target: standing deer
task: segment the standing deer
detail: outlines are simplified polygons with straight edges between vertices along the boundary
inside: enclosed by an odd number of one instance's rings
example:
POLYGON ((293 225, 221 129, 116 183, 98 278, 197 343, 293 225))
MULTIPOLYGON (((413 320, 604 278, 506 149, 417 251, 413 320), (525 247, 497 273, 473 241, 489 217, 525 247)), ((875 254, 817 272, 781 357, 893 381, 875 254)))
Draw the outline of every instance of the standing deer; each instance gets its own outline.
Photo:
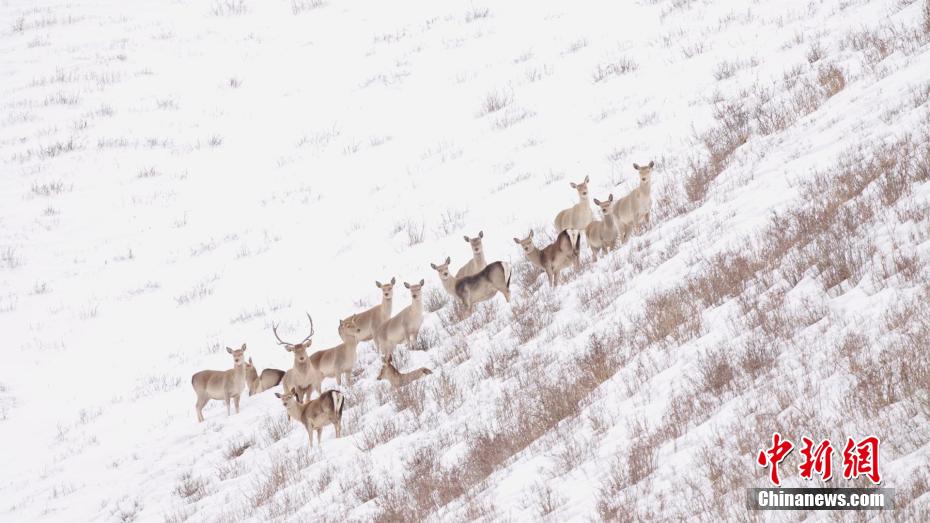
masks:
POLYGON ((640 179, 640 185, 635 189, 615 203, 612 209, 619 230, 621 243, 626 243, 634 227, 640 223, 648 223, 651 205, 651 173, 654 167, 654 160, 647 165, 642 167, 634 162, 633 167, 638 171, 640 179))
POLYGON ((335 378, 338 385, 342 385, 343 375, 347 385, 351 385, 351 374, 357 360, 357 347, 360 333, 362 329, 357 325, 355 317, 351 316, 346 320, 340 320, 339 333, 344 342, 332 348, 316 352, 310 356, 310 364, 325 378, 335 378))
POLYGON ((586 229, 586 236, 590 247, 592 251, 594 261, 596 261, 598 256, 598 251, 606 252, 614 248, 619 232, 612 210, 613 195, 611 193, 606 201, 599 201, 596 197, 593 201, 601 210, 603 217, 600 221, 596 220, 591 222, 586 229))
POLYGON ((492 298, 497 292, 501 292, 508 304, 510 300, 509 286, 511 277, 511 267, 509 263, 498 261, 493 262, 476 274, 457 278, 452 276, 448 269, 452 259, 447 257, 444 264, 439 265, 431 263, 431 267, 436 270, 445 289, 450 295, 460 300, 466 309, 466 314, 471 314, 475 304, 492 298))
POLYGON ((433 374, 428 368, 420 368, 410 372, 402 373, 397 370, 390 361, 382 361, 382 367, 377 378, 379 380, 386 380, 394 387, 402 387, 426 375, 433 374))
POLYGON ((478 237, 471 238, 464 236, 465 241, 469 243, 473 253, 473 258, 470 260, 458 270, 455 276, 457 278, 478 273, 487 266, 483 250, 482 242, 483 236, 483 231, 479 231, 478 237))
POLYGON ((246 369, 246 377, 249 390, 249 396, 257 394, 278 385, 281 381, 285 373, 283 370, 268 368, 264 369, 259 377, 259 375, 250 357, 246 369))
POLYGON ((561 232, 567 229, 571 229, 584 230, 593 219, 593 215, 588 200, 588 186, 589 178, 587 175, 582 183, 577 183, 569 182, 572 188, 577 190, 579 197, 579 203, 558 213, 555 219, 555 227, 557 232, 561 232))
POLYGON ((376 333, 378 327, 391 316, 392 308, 393 288, 396 280, 393 276, 389 283, 383 284, 377 281, 375 283, 382 293, 382 303, 372 307, 360 313, 353 315, 356 324, 361 330, 357 339, 359 341, 371 341, 376 333))
POLYGON ((289 389, 284 394, 274 393, 281 400, 290 418, 301 423, 307 431, 309 439, 309 445, 312 449, 313 431, 316 430, 318 442, 321 446, 322 429, 327 425, 333 424, 336 438, 341 437, 341 421, 344 404, 344 396, 337 390, 331 390, 327 391, 314 400, 303 402, 298 399, 298 391, 294 389, 289 389))
POLYGON ((210 399, 219 400, 224 400, 227 407, 227 416, 231 415, 230 406, 230 399, 234 399, 236 413, 239 413, 239 403, 240 395, 246 384, 246 364, 244 356, 247 344, 243 344, 241 348, 236 351, 226 346, 226 351, 233 357, 234 365, 232 369, 224 371, 204 370, 193 374, 191 382, 197 396, 196 411, 198 422, 204 422, 202 409, 210 399))
POLYGON ((425 282, 422 278, 418 284, 404 283, 405 287, 410 290, 412 302, 396 315, 385 322, 379 328, 375 337, 375 342, 382 355, 382 360, 388 360, 392 357, 394 349, 398 344, 406 341, 408 348, 412 347, 416 341, 423 320, 422 289, 425 282))
POLYGON ((311 346, 314 333, 312 318, 307 314, 310 324, 310 332, 301 342, 294 344, 286 342, 280 338, 276 330, 277 325, 273 325, 273 332, 278 344, 284 346, 287 351, 294 353, 294 360, 293 367, 284 374, 282 381, 285 390, 297 389, 301 401, 312 394, 312 390, 321 391, 322 376, 310 363, 306 350, 311 346))
POLYGON ((580 231, 569 229, 561 232, 553 243, 540 250, 533 244, 533 234, 532 229, 526 239, 513 238, 514 242, 522 247, 527 258, 535 265, 540 267, 546 272, 550 286, 558 286, 561 271, 572 263, 576 269, 580 266, 580 231))

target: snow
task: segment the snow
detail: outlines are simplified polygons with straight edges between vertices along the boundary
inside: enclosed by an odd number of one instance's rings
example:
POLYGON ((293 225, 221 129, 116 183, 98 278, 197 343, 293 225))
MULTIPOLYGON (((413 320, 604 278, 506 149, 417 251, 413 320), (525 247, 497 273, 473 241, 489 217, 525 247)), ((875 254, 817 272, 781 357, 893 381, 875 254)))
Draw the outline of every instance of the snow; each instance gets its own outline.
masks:
MULTIPOLYGON (((349 519, 383 518, 389 496, 412 485, 411 459, 431 448, 445 470, 459 470, 477 436, 500 430, 505 399, 525 388, 517 376, 534 371, 547 384, 573 372, 590 336, 620 326, 633 338, 648 297, 703 274, 715 254, 752 249, 773 216, 801 205, 801 185, 862 146, 866 152, 909 133, 926 147, 928 103, 913 101, 927 85, 930 38, 917 32, 924 1, 883 0, 756 3, 678 1, 469 4, 441 1, 283 0, 10 2, 0 6, 0 325, 5 347, 0 383, 0 519, 14 521, 175 521, 349 519), (271 391, 243 399, 240 413, 227 417, 220 402, 209 402, 202 425, 196 422, 189 379, 197 370, 229 368, 225 347, 246 343, 257 368, 288 368, 292 357, 273 342, 272 323, 286 340, 305 336, 307 311, 317 325, 312 350, 335 346, 337 320, 380 301, 372 282, 396 277, 394 312, 410 302, 401 282, 426 280, 426 291, 443 291, 430 264, 451 257, 456 268, 471 256, 461 237, 483 230, 486 259, 527 265, 512 237, 549 231, 556 212, 578 201, 568 182, 591 176, 591 197, 623 196, 639 183, 631 164, 654 160, 653 205, 682 200, 690 164, 705 155, 699 136, 714 125, 714 101, 762 85, 783 100, 785 71, 796 66, 816 83, 817 67, 830 62, 845 71, 846 87, 783 129, 764 136, 756 131, 738 148, 703 200, 679 214, 661 208, 632 241, 596 264, 588 264, 563 287, 529 296, 514 276, 515 301, 559 300, 539 334, 521 344, 502 296, 477 311, 487 320, 445 332, 450 305, 427 315, 421 335, 437 338, 428 352, 399 349, 403 371, 426 365, 435 373, 403 394, 376 380, 379 364, 372 344, 362 343, 355 382, 348 392, 344 438, 326 428, 322 447, 307 451, 305 430, 292 422, 279 441, 266 428, 285 413, 271 391), (879 61, 849 42, 848 34, 874 28, 894 29, 894 47, 879 61), (271 501, 253 501, 273 466, 283 462, 299 464, 271 501), (591 314, 581 291, 619 281, 623 290, 591 314), (185 498, 177 491, 184 473, 204 482, 203 492, 185 498), (626 60, 634 70, 595 81, 597 69, 626 60), (483 114, 491 94, 510 101, 503 109, 483 114), (742 64, 731 77, 715 78, 722 61, 742 64), (226 455, 236 441, 252 442, 239 458, 226 455), (812 65, 806 55, 817 41, 824 56, 812 65), (374 482, 375 498, 360 496, 364 479, 374 482), (371 435, 386 423, 395 430, 383 438, 371 435), (407 394, 420 410, 401 407, 407 394)), ((632 517, 674 520, 689 512, 695 493, 721 494, 700 465, 699 453, 737 425, 773 432, 778 420, 819 437, 881 433, 887 486, 919 490, 929 453, 927 411, 916 396, 906 396, 870 417, 847 419, 837 410, 857 380, 827 351, 815 377, 805 361, 838 344, 855 326, 868 330, 876 358, 904 331, 886 327, 887 310, 927 295, 913 280, 897 275, 880 282, 852 281, 825 290, 813 267, 797 283, 774 271, 771 277, 789 304, 827 311, 784 345, 777 372, 737 383, 681 435, 659 442, 654 472, 625 490, 632 517), (825 409, 774 408, 778 373, 825 409)), ((579 401, 577 411, 469 485, 466 494, 410 519, 475 519, 474 506, 492 506, 484 519, 539 519, 539 491, 553 493, 552 520, 598 520, 598 491, 617 456, 626 456, 633 441, 663 422, 676 395, 693 389, 700 363, 715 349, 733 350, 746 340, 739 300, 731 299, 700 313, 699 336, 630 349, 620 369, 579 401)), ((905 211, 930 202, 930 184, 918 180, 902 203, 864 224, 856 241, 875 246, 867 270, 900 253, 914 257, 926 283, 928 223, 908 221, 905 211)), ((745 488, 766 484, 751 455, 767 441, 758 436, 749 450, 727 446, 720 458, 741 467, 726 502, 738 506, 745 488)), ((930 496, 917 491, 903 517, 927 515, 930 496)), ((772 289, 754 288, 756 300, 775 299, 772 289)), ((705 518, 733 517, 740 512, 703 512, 705 518)))

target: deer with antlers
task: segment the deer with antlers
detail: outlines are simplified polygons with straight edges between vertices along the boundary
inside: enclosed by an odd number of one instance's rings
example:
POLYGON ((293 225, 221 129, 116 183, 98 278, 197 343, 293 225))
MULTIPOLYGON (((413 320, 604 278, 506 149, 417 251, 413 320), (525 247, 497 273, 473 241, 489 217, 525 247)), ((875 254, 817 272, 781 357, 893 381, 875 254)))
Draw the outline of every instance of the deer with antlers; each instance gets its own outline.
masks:
POLYGON ((230 400, 234 401, 236 411, 238 415, 240 395, 246 384, 246 364, 244 356, 247 344, 243 344, 240 349, 236 350, 226 347, 226 351, 233 357, 233 369, 224 371, 207 370, 199 371, 192 376, 192 385, 197 395, 196 410, 198 422, 204 422, 202 409, 210 399, 219 400, 224 400, 227 407, 227 416, 231 415, 230 400))
POLYGON ((541 268, 546 272, 550 286, 557 286, 559 282, 561 271, 573 263, 576 269, 580 266, 580 231, 569 229, 561 232, 553 243, 539 250, 533 242, 533 231, 524 239, 513 238, 514 242, 522 247, 528 260, 535 265, 541 268))
POLYGON ((281 339, 276 330, 277 325, 273 325, 273 332, 278 344, 284 346, 287 351, 293 353, 294 357, 293 367, 284 374, 282 381, 284 391, 296 390, 299 395, 298 400, 302 401, 305 397, 309 398, 313 390, 321 392, 322 375, 313 367, 307 354, 307 349, 311 346, 314 333, 312 317, 307 313, 310 324, 310 333, 299 343, 289 343, 281 339))
POLYGON ((392 357, 394 350, 398 344, 406 342, 408 347, 412 347, 416 341, 423 319, 422 288, 425 282, 422 278, 418 284, 404 283, 405 287, 410 290, 412 302, 396 315, 385 322, 379 328, 375 337, 375 343, 382 355, 382 359, 386 361, 392 357))
POLYGON ((470 260, 457 271, 455 277, 460 278, 477 273, 484 269, 487 265, 484 254, 482 242, 483 236, 483 231, 479 231, 478 236, 470 239, 468 236, 464 236, 464 240, 469 243, 473 253, 473 258, 470 260))

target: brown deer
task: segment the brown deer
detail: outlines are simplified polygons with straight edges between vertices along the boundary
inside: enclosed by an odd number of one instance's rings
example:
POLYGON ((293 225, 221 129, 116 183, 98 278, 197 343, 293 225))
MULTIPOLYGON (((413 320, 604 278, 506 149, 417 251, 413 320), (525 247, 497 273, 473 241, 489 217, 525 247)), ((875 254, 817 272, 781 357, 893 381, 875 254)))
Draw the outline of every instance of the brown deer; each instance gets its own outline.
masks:
POLYGON ((312 390, 321 391, 322 375, 310 364, 307 349, 311 346, 314 333, 312 318, 307 314, 310 324, 310 333, 299 343, 289 343, 281 339, 276 331, 277 325, 273 325, 273 332, 278 344, 284 346, 287 351, 294 353, 294 360, 293 367, 286 372, 282 379, 284 390, 297 389, 301 401, 312 394, 312 390))
POLYGON ((633 165, 634 169, 638 171, 640 182, 638 187, 619 200, 613 205, 612 212, 616 220, 619 231, 621 243, 626 243, 634 227, 640 223, 648 223, 651 205, 651 174, 654 167, 654 161, 650 161, 649 165, 641 166, 635 163, 633 165))
POLYGON ((359 341, 371 341, 376 333, 378 327, 391 316, 392 309, 393 289, 396 280, 393 276, 389 283, 383 284, 375 280, 376 285, 382 292, 382 303, 372 307, 360 313, 353 315, 356 324, 361 330, 357 339, 359 341))
POLYGON ((410 372, 402 373, 397 370, 390 360, 382 363, 382 367, 376 380, 386 380, 394 387, 402 387, 426 375, 433 374, 428 368, 420 368, 410 372))
POLYGON ((473 258, 470 260, 458 270, 455 276, 457 278, 478 273, 487 266, 483 250, 482 240, 483 238, 483 231, 479 231, 478 237, 471 238, 464 236, 465 241, 469 243, 473 253, 473 258))
POLYGON ((619 231, 611 208, 613 200, 612 192, 606 201, 600 201, 594 197, 594 204, 599 207, 604 219, 592 221, 586 228, 586 236, 591 249, 594 261, 596 261, 600 250, 603 254, 615 247, 619 231))
POLYGON ((412 303, 396 315, 383 323, 379 328, 375 337, 375 342, 382 355, 383 360, 390 359, 396 346, 401 343, 406 342, 409 349, 416 341, 423 320, 422 289, 425 282, 422 278, 418 284, 404 283, 405 287, 410 290, 412 303))
POLYGON ((439 265, 431 263, 431 267, 437 272, 444 288, 450 295, 460 300, 465 307, 467 314, 471 314, 475 304, 490 299, 499 291, 509 304, 510 298, 509 286, 511 277, 511 267, 509 263, 500 261, 493 262, 477 273, 472 275, 456 278, 452 276, 448 269, 451 262, 451 257, 447 257, 444 263, 439 265))
POLYGON ((333 425, 336 438, 341 437, 341 421, 344 404, 343 394, 336 390, 330 390, 323 393, 316 399, 303 402, 298 399, 298 391, 294 389, 289 389, 284 394, 274 393, 281 400, 290 418, 301 423, 307 431, 309 439, 309 445, 312 449, 313 431, 316 430, 318 442, 321 446, 322 429, 327 425, 333 425))
POLYGON ((578 192, 579 198, 579 203, 558 213, 555 219, 555 226, 557 233, 567 229, 571 229, 584 230, 593 219, 593 215, 591 211, 588 199, 588 186, 589 178, 587 175, 583 182, 577 184, 570 181, 570 186, 578 192))
POLYGON ((546 272, 550 286, 558 286, 561 271, 573 263, 576 269, 580 266, 580 231, 569 229, 561 232, 553 243, 540 250, 533 244, 533 234, 532 229, 526 239, 513 238, 514 242, 522 247, 528 260, 541 268, 546 272))
POLYGON ((260 377, 250 357, 246 369, 246 378, 249 390, 249 396, 251 396, 272 388, 280 383, 286 371, 270 368, 263 369, 260 377))
POLYGON ((239 413, 239 402, 241 393, 246 384, 246 364, 244 356, 247 344, 243 344, 241 348, 236 351, 226 346, 226 350, 233 358, 234 365, 232 369, 224 371, 204 370, 193 374, 191 382, 197 396, 196 411, 198 422, 204 422, 202 409, 210 399, 219 400, 224 400, 227 408, 227 416, 231 415, 230 406, 230 399, 234 400, 236 413, 239 413))
POLYGON ((357 360, 357 347, 360 333, 362 329, 357 325, 354 315, 346 320, 340 320, 339 333, 344 342, 332 348, 313 353, 310 357, 310 364, 325 378, 334 378, 341 387, 344 376, 347 385, 351 385, 351 374, 357 360))

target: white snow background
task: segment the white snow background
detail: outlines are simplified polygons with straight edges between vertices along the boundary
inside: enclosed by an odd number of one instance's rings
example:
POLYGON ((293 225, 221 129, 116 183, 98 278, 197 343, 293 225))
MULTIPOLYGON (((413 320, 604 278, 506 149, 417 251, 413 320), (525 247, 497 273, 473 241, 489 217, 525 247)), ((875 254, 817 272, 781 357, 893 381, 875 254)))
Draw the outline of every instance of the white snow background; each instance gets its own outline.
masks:
MULTIPOLYGON (((926 0, 509 2, 330 0, 0 1, 0 433, 0 519, 6 521, 605 520, 930 520, 930 355, 930 187, 927 173, 930 114, 930 4, 926 0), (272 392, 243 398, 241 413, 228 417, 220 402, 209 403, 203 424, 196 423, 190 377, 197 370, 230 368, 224 347, 246 343, 257 367, 288 368, 292 359, 271 337, 273 322, 285 338, 304 337, 307 311, 315 320, 314 350, 334 346, 337 320, 381 300, 373 281, 397 277, 394 312, 410 301, 400 282, 426 280, 427 301, 439 305, 443 292, 430 263, 451 256, 456 269, 471 256, 462 238, 483 231, 486 257, 515 264, 512 305, 497 296, 464 322, 452 318, 450 301, 426 316, 419 351, 398 348, 401 370, 427 365, 435 374, 399 393, 375 379, 379 364, 371 343, 362 343, 340 440, 327 427, 322 448, 307 449, 304 429, 288 421, 272 392), (745 487, 767 486, 767 472, 754 463, 776 429, 794 439, 881 436, 883 485, 897 489, 897 509, 889 513, 750 513, 744 506, 745 487), (569 183, 590 176, 592 197, 623 196, 639 184, 632 163, 655 161, 652 219, 630 242, 594 264, 585 244, 583 269, 557 290, 533 278, 514 239, 535 228, 538 243, 551 234, 554 214, 578 200, 569 183), (751 258, 796 229, 793 212, 817 208, 844 179, 867 181, 842 199, 849 236, 811 233, 708 302, 688 283, 715 272, 736 274, 738 254, 751 258)), ((799 486, 797 452, 781 467, 786 486, 799 486)), ((834 478, 828 486, 868 485, 834 478)))

